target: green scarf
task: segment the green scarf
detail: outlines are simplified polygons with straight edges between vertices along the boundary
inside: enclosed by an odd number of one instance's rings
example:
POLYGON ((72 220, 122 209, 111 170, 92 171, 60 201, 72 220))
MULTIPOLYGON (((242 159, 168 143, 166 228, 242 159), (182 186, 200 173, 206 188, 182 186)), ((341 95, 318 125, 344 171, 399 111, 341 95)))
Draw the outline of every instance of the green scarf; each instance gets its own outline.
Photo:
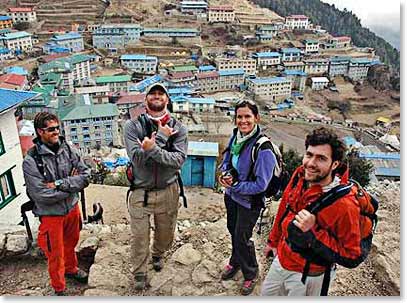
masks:
POLYGON ((256 133, 257 129, 258 126, 256 125, 250 133, 245 136, 241 136, 243 135, 238 131, 234 140, 231 146, 231 154, 236 156, 240 156, 239 155, 244 145, 248 139, 249 139, 256 133))

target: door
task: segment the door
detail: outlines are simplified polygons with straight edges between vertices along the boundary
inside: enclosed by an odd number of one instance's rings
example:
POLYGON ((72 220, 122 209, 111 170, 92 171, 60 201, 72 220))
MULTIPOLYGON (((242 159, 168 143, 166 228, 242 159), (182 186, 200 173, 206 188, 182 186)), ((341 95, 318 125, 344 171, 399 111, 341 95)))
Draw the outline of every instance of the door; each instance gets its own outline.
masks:
POLYGON ((204 164, 204 158, 202 157, 192 156, 191 174, 191 184, 192 186, 197 185, 202 186, 203 184, 204 164))

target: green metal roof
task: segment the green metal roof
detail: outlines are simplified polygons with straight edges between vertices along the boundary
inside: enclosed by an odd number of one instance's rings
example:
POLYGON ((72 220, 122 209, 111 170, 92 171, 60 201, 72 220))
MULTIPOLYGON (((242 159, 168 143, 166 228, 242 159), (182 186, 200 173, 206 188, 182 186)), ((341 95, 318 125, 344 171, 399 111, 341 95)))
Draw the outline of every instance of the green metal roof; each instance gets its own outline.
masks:
POLYGON ((131 81, 131 76, 129 75, 120 75, 116 76, 104 76, 96 77, 95 82, 96 80, 96 84, 102 84, 116 82, 126 82, 131 81))
POLYGON ((92 104, 88 105, 82 105, 76 106, 71 110, 63 117, 61 115, 61 120, 65 121, 68 120, 84 119, 100 117, 117 116, 119 113, 116 104, 92 104))

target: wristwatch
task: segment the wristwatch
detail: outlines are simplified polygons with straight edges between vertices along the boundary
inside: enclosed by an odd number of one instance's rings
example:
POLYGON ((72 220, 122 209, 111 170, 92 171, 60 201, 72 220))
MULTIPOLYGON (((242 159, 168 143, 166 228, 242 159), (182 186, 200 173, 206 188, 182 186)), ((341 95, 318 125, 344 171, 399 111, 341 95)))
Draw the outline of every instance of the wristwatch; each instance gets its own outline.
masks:
POLYGON ((59 187, 63 184, 63 180, 59 179, 57 180, 56 181, 55 179, 54 184, 57 190, 58 189, 59 191, 59 187))

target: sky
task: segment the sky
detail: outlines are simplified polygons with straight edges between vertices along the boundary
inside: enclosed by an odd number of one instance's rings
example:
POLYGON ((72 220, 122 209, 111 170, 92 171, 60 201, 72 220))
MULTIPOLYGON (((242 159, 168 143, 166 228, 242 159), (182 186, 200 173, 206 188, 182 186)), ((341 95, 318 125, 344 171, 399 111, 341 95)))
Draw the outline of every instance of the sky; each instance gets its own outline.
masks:
POLYGON ((320 0, 330 4, 335 4, 335 7, 341 10, 345 8, 349 11, 352 11, 361 21, 362 26, 368 27, 372 31, 390 43, 399 50, 400 48, 400 0, 320 0))

